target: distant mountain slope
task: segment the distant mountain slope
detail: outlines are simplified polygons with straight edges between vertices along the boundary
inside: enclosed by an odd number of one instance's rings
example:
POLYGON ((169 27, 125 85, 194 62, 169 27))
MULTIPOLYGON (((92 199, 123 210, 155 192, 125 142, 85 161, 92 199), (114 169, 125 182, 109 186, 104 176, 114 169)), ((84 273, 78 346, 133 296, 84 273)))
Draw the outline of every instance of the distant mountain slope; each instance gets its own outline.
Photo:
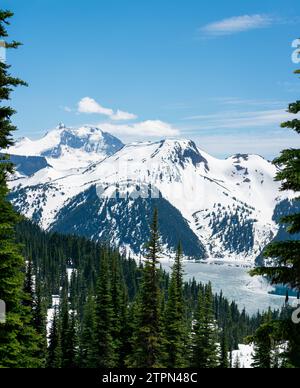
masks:
POLYGON ((33 175, 39 171, 51 166, 47 162, 46 158, 38 156, 25 156, 11 155, 10 157, 10 161, 15 165, 15 169, 17 174, 17 177, 28 177, 32 175, 33 175))
MULTIPOLYGON (((280 204, 290 197, 279 192, 279 184, 273 181, 277 170, 270 162, 257 155, 235 155, 225 160, 216 159, 198 148, 193 141, 185 140, 167 140, 156 142, 133 143, 123 146, 121 142, 100 130, 87 127, 69 130, 64 127, 60 127, 46 136, 49 140, 47 147, 44 139, 39 142, 35 152, 41 152, 52 167, 48 167, 31 176, 11 182, 11 201, 18 210, 32 219, 45 229, 79 234, 97 240, 109 240, 137 254, 142 250, 142 244, 148 231, 148 221, 154 206, 160 207, 162 237, 168 252, 173 253, 180 239, 184 244, 185 254, 189 257, 200 258, 205 257, 254 262, 266 246, 277 234, 279 230, 274 213, 280 204), (79 150, 87 161, 78 159, 69 161, 66 149, 74 151, 79 150)), ((12 151, 27 150, 23 140, 12 151)))
MULTIPOLYGON (((271 240, 275 242, 279 241, 294 240, 300 240, 300 234, 291 235, 287 231, 287 225, 280 223, 282 217, 300 212, 300 205, 299 201, 289 199, 285 199, 277 204, 274 210, 273 220, 278 226, 276 233, 272 236, 271 240)), ((259 265, 263 264, 265 259, 262 254, 257 257, 256 261, 259 265)), ((285 293, 287 288, 284 288, 285 293)))
POLYGON ((27 138, 23 138, 17 141, 14 147, 9 148, 9 153, 14 155, 31 156, 41 156, 47 158, 48 162, 55 168, 59 170, 64 170, 85 167, 93 163, 112 155, 124 146, 120 140, 108 133, 102 131, 101 129, 89 126, 85 126, 78 128, 68 128, 61 123, 56 129, 47 133, 43 138, 36 140, 31 140, 27 138))
POLYGON ((160 230, 162 237, 162 242, 166 251, 173 251, 179 241, 181 241, 185 255, 194 258, 203 259, 207 256, 205 249, 197 237, 190 228, 187 221, 183 218, 179 211, 163 198, 149 199, 145 199, 139 198, 135 200, 129 198, 123 199, 115 199, 109 198, 105 199, 101 199, 97 196, 96 187, 93 187, 75 197, 57 214, 56 219, 51 226, 51 230, 66 234, 74 234, 90 238, 96 241, 102 241, 113 242, 126 248, 135 255, 139 255, 144 249, 144 244, 147 240, 150 232, 149 228, 151 221, 151 217, 156 207, 159 212, 159 218, 160 230))

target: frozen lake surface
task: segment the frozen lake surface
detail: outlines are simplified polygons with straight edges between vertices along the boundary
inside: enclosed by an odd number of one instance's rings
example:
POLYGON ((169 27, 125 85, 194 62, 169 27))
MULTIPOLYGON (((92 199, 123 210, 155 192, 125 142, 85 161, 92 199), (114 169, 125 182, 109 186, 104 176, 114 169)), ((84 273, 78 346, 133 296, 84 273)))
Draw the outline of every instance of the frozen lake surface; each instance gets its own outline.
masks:
MULTIPOLYGON (((279 309, 284 305, 285 297, 268 294, 273 290, 263 278, 259 277, 252 278, 249 274, 249 268, 243 268, 232 265, 203 264, 201 263, 185 263, 185 279, 188 280, 194 278, 200 282, 206 283, 211 282, 213 287, 214 292, 219 293, 223 291, 224 296, 228 298, 231 302, 233 300, 239 305, 240 309, 245 308, 248 314, 255 314, 258 310, 263 311, 267 310, 270 306, 273 309, 279 309)), ((173 263, 169 261, 163 261, 161 266, 167 271, 169 271, 173 263)))

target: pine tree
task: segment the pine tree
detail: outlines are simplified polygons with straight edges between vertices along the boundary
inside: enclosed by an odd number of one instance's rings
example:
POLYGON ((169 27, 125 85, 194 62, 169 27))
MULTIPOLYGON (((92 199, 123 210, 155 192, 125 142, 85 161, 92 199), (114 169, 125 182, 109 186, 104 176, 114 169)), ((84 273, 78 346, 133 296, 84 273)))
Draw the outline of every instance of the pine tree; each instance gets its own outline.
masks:
POLYGON ((240 359, 239 355, 237 355, 234 363, 234 369, 241 369, 241 366, 240 359))
POLYGON ((78 364, 82 368, 94 369, 97 368, 97 359, 98 361, 97 353, 96 330, 96 311, 95 298, 90 294, 87 299, 84 310, 82 326, 80 334, 79 351, 79 360, 78 364))
POLYGON ((199 297, 198 310, 196 314, 195 320, 193 344, 192 366, 196 368, 205 369, 212 369, 218 367, 218 353, 216 341, 217 341, 216 325, 213 306, 213 297, 211 283, 205 289, 204 294, 199 293, 199 297))
POLYGON ((59 318, 58 309, 55 305, 53 318, 49 338, 49 343, 47 359, 47 368, 52 369, 56 369, 61 368, 62 364, 62 353, 60 333, 59 326, 59 318))
MULTIPOLYGON (((7 315, 5 324, 0 324, 0 367, 36 367, 38 363, 33 354, 37 349, 37 337, 33 327, 31 325, 30 309, 22 304, 27 297, 24 295, 23 288, 25 262, 23 258, 20 254, 20 249, 15 243, 15 235, 14 228, 19 219, 13 209, 11 204, 7 201, 8 190, 7 183, 8 175, 14 170, 7 156, 0 153, 0 299, 6 303, 7 315)), ((26 85, 23 81, 10 75, 9 71, 10 66, 4 62, 0 62, 0 101, 2 106, 0 108, 0 151, 6 150, 9 146, 13 145, 12 134, 17 128, 11 123, 11 118, 16 112, 10 107, 2 105, 4 101, 8 101, 13 88, 22 85, 26 85)), ((8 35, 6 29, 10 19, 14 14, 12 12, 0 10, 0 39, 6 39, 8 35)), ((14 49, 18 48, 20 44, 18 42, 6 43, 5 44, 6 49, 14 49)))
POLYGON ((119 259, 119 254, 115 252, 112 253, 111 268, 111 289, 113 308, 112 336, 114 341, 116 358, 116 366, 124 366, 124 354, 121 354, 122 350, 124 347, 124 340, 126 343, 126 338, 124 338, 123 331, 126 326, 127 312, 127 306, 128 302, 127 293, 124 284, 121 267, 119 259))
POLYGON ((70 315, 69 291, 67 274, 64 276, 63 286, 60 301, 59 320, 59 324, 61 344, 62 368, 67 369, 71 369, 76 367, 76 319, 74 310, 70 315))
POLYGON ((161 252, 160 238, 158 222, 158 211, 155 209, 153 220, 151 227, 151 234, 149 242, 147 245, 147 252, 145 265, 143 271, 143 275, 141 287, 137 303, 137 314, 135 318, 135 325, 132 343, 132 353, 127 359, 127 366, 139 368, 158 368, 164 366, 164 360, 165 356, 163 348, 162 323, 161 310, 161 295, 159 285, 159 271, 157 268, 159 256, 161 252))
POLYGON ((71 311, 69 318, 68 330, 66 334, 67 340, 67 348, 64 350, 63 355, 64 356, 63 363, 63 367, 69 369, 73 369, 77 368, 77 322, 76 315, 74 311, 71 311))
POLYGON ((184 305, 183 290, 183 276, 182 253, 182 247, 179 245, 176 256, 171 278, 168 294, 168 298, 164 320, 164 335, 166 342, 166 351, 167 357, 166 366, 169 368, 182 368, 187 367, 188 357, 187 351, 188 347, 187 346, 188 332, 184 305))
MULTIPOLYGON (((280 324, 281 336, 280 338, 281 342, 286 349, 283 353, 279 358, 279 365, 288 368, 300 368, 300 343, 299 324, 294 324, 291 319, 286 319, 280 324)), ((289 309, 289 318, 291 315, 291 309, 289 309)))
POLYGON ((35 323, 35 298, 32 261, 29 259, 26 269, 25 279, 23 289, 23 308, 21 312, 22 324, 22 330, 19 337, 22 349, 23 358, 20 359, 18 366, 20 368, 43 368, 45 365, 45 354, 42 354, 43 338, 41 334, 36 330, 35 323))
POLYGON ((273 349, 272 335, 273 331, 273 327, 271 323, 266 323, 261 326, 257 331, 254 338, 254 344, 255 342, 253 361, 252 367, 258 369, 271 369, 273 365, 272 355, 273 349))
POLYGON ((114 311, 111 290, 110 272, 109 263, 108 252, 105 251, 101 261, 100 272, 98 282, 96 300, 96 333, 97 355, 97 367, 102 369, 105 368, 114 368, 116 365, 116 360, 115 345, 113 335, 113 325, 114 311))
POLYGON ((280 355, 279 348, 282 344, 286 348, 286 341, 282 341, 282 337, 284 320, 273 321, 273 314, 270 308, 262 317, 260 326, 256 331, 254 335, 248 338, 248 342, 254 344, 254 349, 253 362, 252 367, 258 369, 263 369, 280 368, 278 367, 283 364, 282 360, 284 355, 280 355))
POLYGON ((69 332, 69 310, 68 285, 67 276, 68 275, 64 274, 64 278, 62 284, 62 289, 60 297, 59 314, 59 331, 60 331, 59 335, 61 342, 62 368, 67 368, 68 361, 69 345, 68 330, 69 332))
POLYGON ((42 297, 41 292, 40 285, 36 284, 36 295, 34 305, 33 317, 35 330, 38 334, 40 338, 40 344, 39 348, 38 357, 42 362, 44 366, 46 362, 47 352, 47 307, 45 299, 42 297))
MULTIPOLYGON (((281 218, 281 223, 287 227, 287 231, 291 236, 291 240, 287 241, 277 241, 272 243, 266 248, 264 253, 265 257, 273 259, 273 266, 258 268, 252 271, 252 275, 266 275, 271 280, 272 284, 283 284, 300 291, 300 242, 297 236, 300 232, 300 213, 295 213, 281 218)), ((298 206, 300 198, 298 194, 300 190, 300 149, 293 148, 282 151, 281 156, 274 160, 274 163, 279 169, 275 180, 281 182, 281 191, 293 191, 297 195, 293 202, 298 206)), ((284 335, 289 341, 290 354, 293 354, 293 363, 300 364, 297 360, 300 360, 300 350, 297 344, 300 343, 300 338, 299 331, 295 329, 296 337, 291 340, 288 335, 292 331, 290 327, 284 335)), ((281 124, 282 128, 287 128, 293 130, 300 135, 300 120, 296 118, 281 124)), ((300 113, 300 101, 289 104, 288 113, 296 115, 300 113)), ((282 322, 282 329, 291 326, 291 320, 289 316, 288 322, 282 322)), ((268 360, 266 360, 262 365, 268 365, 268 360)), ((267 346, 267 340, 266 340, 263 346, 267 346)), ((300 72, 296 71, 298 75, 300 72)), ((263 327, 262 330, 267 329, 263 327)))
POLYGON ((228 339, 228 335, 227 331, 226 326, 224 326, 222 332, 221 341, 221 345, 220 364, 220 368, 223 369, 229 369, 230 367, 230 361, 228 356, 229 352, 228 339))
MULTIPOLYGON (((265 275, 269 276, 274 284, 284 284, 296 289, 300 290, 300 240, 294 240, 292 241, 281 241, 270 244, 265 250, 264 255, 269 258, 273 258, 275 264, 270 268, 259 268, 251 272, 254 275, 265 275)), ((288 149, 281 152, 281 156, 274 160, 274 164, 279 168, 279 172, 277 173, 276 180, 282 183, 281 188, 282 191, 290 190, 296 193, 300 192, 300 149, 288 149)), ((300 213, 288 215, 281 219, 281 223, 288 226, 287 230, 292 236, 300 233, 300 213)), ((300 135, 300 119, 294 119, 294 120, 283 123, 281 128, 287 128, 295 130, 300 135)), ((300 100, 289 105, 288 113, 297 115, 300 111, 300 100)), ((299 203, 299 197, 297 197, 294 202, 299 203)))

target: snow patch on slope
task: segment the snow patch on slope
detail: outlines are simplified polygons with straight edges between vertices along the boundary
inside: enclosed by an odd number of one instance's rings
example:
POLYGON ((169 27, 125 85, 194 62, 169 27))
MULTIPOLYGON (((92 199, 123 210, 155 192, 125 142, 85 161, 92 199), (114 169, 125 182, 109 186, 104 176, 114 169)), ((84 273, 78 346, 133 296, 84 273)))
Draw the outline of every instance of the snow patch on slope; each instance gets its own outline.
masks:
POLYGON ((120 150, 124 146, 120 140, 96 127, 86 126, 75 128, 68 128, 61 123, 57 128, 49 132, 42 138, 38 140, 31 140, 27 138, 23 138, 17 141, 15 145, 7 150, 8 154, 27 156, 41 156, 46 157, 49 163, 55 170, 64 171, 74 168, 86 167, 92 163, 98 162, 120 150))
MULTIPOLYGON (((14 191, 13 203, 23 213, 30 217, 38 213, 38 222, 44 229, 50 229, 61 209, 67 206, 76 196, 87 191, 93 186, 104 188, 102 195, 107 198, 111 198, 115 195, 117 187, 121 187, 129 196, 136 192, 138 188, 150 186, 180 212, 182 216, 207 250, 207 256, 213 259, 235 260, 252 263, 277 233, 278 227, 273 218, 275 206, 284 198, 279 191, 279 184, 273 181, 277 170, 271 163, 257 155, 236 155, 224 160, 214 158, 197 147, 194 142, 187 140, 166 140, 158 142, 145 142, 129 144, 103 159, 100 151, 103 149, 101 141, 105 137, 103 132, 89 127, 84 127, 74 130, 68 130, 67 141, 64 137, 65 127, 60 127, 42 139, 37 145, 36 152, 51 155, 46 158, 53 167, 40 171, 32 177, 11 182, 11 187, 14 191), (87 162, 93 162, 86 167, 76 151, 88 153, 87 162), (73 155, 77 162, 72 161, 73 155)), ((28 147, 29 139, 24 139, 13 151, 30 152, 28 147)), ((80 219, 75 227, 80 229, 80 219)), ((133 202, 128 201, 128 206, 132 206, 133 202)), ((121 245, 123 241, 113 241, 121 245)), ((83 204, 86 199, 82 198, 83 204)))
POLYGON ((243 369, 253 369, 252 365, 253 363, 254 346, 252 345, 239 345, 239 350, 233 351, 232 355, 233 365, 234 366, 239 360, 240 366, 243 369))

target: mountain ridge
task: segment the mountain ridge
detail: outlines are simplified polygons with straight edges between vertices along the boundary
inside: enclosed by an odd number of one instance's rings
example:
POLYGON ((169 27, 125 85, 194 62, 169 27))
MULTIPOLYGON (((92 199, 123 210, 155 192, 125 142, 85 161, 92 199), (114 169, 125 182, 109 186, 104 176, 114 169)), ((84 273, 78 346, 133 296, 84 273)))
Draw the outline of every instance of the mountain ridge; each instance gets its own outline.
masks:
MULTIPOLYGON (((99 153, 98 160, 94 160, 86 166, 81 160, 77 160, 78 164, 73 164, 69 170, 60 170, 57 166, 65 156, 56 154, 56 162, 53 166, 42 169, 31 176, 16 180, 12 179, 10 184, 12 189, 11 200, 17 210, 31 218, 46 230, 56 230, 81 234, 92 239, 101 239, 103 235, 109 236, 112 243, 131 249, 133 254, 137 254, 140 238, 135 245, 133 239, 125 240, 124 227, 133 235, 144 236, 145 226, 143 221, 146 216, 145 210, 153 209, 153 204, 160 198, 162 208, 167 208, 181 226, 183 235, 188 237, 193 247, 189 249, 185 247, 187 257, 201 259, 209 257, 252 262, 260 255, 264 248, 276 235, 279 229, 274 217, 274 211, 281 202, 290 198, 279 192, 279 184, 273 181, 277 168, 261 156, 255 155, 236 154, 224 160, 216 159, 199 148, 192 140, 182 139, 166 139, 155 142, 142 142, 123 145, 118 139, 113 142, 118 145, 107 154, 99 153), (75 217, 79 208, 81 214, 88 213, 93 221, 93 228, 90 227, 91 221, 75 217), (94 196, 83 194, 95 189, 100 201, 94 196), (68 211, 74 225, 66 225, 68 211), (109 223, 105 219, 104 214, 109 214, 109 223), (139 208, 140 217, 137 217, 138 212, 132 209, 139 208), (155 194, 153 198, 149 194, 155 194)), ((170 255, 175 250, 175 242, 171 237, 172 231, 165 228, 162 237, 170 255)), ((89 135, 94 131, 89 127, 81 127, 77 133, 89 144, 89 135)), ((84 144, 84 152, 88 155, 98 148, 89 148, 84 144)), ((49 163, 55 161, 51 153, 46 159, 49 163)), ((94 129, 99 136, 103 134, 102 130, 94 129)), ((13 151, 22 149, 17 145, 13 151)))
POLYGON ((65 170, 65 164, 70 164, 69 168, 79 168, 86 167, 92 163, 105 158, 113 154, 125 146, 119 139, 97 127, 87 125, 79 127, 73 127, 67 128, 64 124, 60 123, 55 129, 46 133, 41 139, 35 140, 31 140, 26 137, 21 139, 12 147, 8 151, 11 155, 32 156, 37 156, 46 157, 50 164, 54 166, 56 169, 65 170))

